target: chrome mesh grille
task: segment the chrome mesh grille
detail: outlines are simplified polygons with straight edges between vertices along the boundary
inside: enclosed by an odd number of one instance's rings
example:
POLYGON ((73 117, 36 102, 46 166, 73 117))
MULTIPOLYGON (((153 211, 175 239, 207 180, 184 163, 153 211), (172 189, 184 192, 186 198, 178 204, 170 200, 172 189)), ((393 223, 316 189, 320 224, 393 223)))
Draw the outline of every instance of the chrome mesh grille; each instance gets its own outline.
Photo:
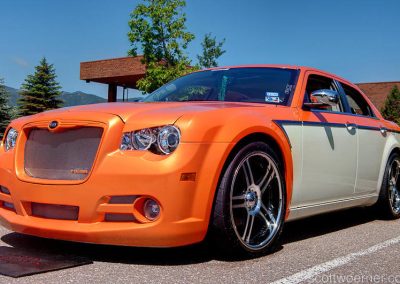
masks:
POLYGON ((24 166, 26 174, 32 177, 36 178, 54 180, 82 180, 86 178, 92 167, 101 139, 103 129, 98 127, 82 127, 80 128, 66 129, 65 131, 57 132, 51 132, 46 129, 32 129, 29 134, 25 147, 24 158, 24 166))

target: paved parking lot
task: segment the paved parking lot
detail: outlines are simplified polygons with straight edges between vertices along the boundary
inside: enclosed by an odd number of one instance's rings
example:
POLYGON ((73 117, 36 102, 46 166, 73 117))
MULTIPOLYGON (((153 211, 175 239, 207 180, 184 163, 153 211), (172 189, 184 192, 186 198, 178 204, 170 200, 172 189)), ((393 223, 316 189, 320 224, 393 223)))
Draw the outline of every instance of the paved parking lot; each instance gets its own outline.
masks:
POLYGON ((83 244, 42 239, 14 233, 0 228, 1 241, 0 246, 9 246, 32 252, 58 254, 72 254, 92 259, 94 264, 16 279, 0 276, 0 283, 153 283, 267 283, 271 282, 290 283, 343 283, 344 281, 356 283, 400 283, 400 221, 386 221, 377 219, 370 209, 354 209, 311 218, 286 224, 279 249, 272 254, 255 259, 245 260, 229 259, 215 252, 205 244, 175 249, 151 249, 118 247, 83 244))

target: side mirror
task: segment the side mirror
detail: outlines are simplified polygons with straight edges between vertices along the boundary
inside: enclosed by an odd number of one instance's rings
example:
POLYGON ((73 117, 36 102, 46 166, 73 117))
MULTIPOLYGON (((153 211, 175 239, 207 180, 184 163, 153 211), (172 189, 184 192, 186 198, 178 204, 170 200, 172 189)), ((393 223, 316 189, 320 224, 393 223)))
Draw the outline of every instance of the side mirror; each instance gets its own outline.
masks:
POLYGON ((308 103, 304 103, 304 106, 311 108, 325 107, 330 106, 337 106, 339 103, 339 95, 336 91, 327 89, 321 89, 315 91, 310 94, 310 101, 312 101, 308 103))

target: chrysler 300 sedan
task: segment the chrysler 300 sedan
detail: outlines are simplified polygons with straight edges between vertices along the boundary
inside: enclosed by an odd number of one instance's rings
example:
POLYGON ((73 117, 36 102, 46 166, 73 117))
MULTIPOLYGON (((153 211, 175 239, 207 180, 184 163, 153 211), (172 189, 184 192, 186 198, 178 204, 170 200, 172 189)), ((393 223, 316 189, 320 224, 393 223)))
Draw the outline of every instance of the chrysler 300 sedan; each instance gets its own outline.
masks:
POLYGON ((167 84, 137 103, 109 103, 60 109, 17 119, 10 123, 0 148, 0 222, 15 232, 49 238, 104 244, 153 247, 181 246, 200 242, 208 236, 228 252, 251 255, 265 254, 276 244, 285 222, 318 214, 351 207, 375 205, 379 214, 391 219, 400 218, 400 127, 384 118, 357 86, 337 76, 311 68, 294 66, 253 65, 210 69, 189 74, 167 84))

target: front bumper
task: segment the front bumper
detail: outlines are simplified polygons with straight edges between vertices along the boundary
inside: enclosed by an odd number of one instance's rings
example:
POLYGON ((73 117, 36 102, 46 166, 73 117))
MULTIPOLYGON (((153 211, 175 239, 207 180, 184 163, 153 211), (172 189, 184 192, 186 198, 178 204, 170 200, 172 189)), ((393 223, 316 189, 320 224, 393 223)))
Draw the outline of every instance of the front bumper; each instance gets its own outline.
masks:
POLYGON ((156 247, 180 246, 200 242, 206 235, 215 190, 220 170, 223 166, 224 154, 230 144, 224 143, 203 144, 199 143, 181 143, 177 150, 170 156, 159 156, 148 152, 116 150, 105 155, 96 161, 90 177, 80 184, 56 184, 27 182, 16 175, 12 159, 1 156, 11 154, 0 152, 0 159, 3 163, 0 167, 0 185, 9 189, 10 195, 0 193, 0 201, 12 203, 16 211, 0 208, 0 222, 6 227, 16 232, 48 238, 103 244, 156 247), (133 208, 133 204, 108 204, 110 196, 124 196, 127 195, 151 197, 161 203, 161 214, 158 220, 146 223, 136 222, 108 222, 104 217, 107 212, 128 214, 133 208), (79 214, 77 220, 67 220, 33 217, 30 211, 31 203, 74 206, 79 207, 79 214), (196 181, 181 181, 181 173, 196 173, 196 181))

